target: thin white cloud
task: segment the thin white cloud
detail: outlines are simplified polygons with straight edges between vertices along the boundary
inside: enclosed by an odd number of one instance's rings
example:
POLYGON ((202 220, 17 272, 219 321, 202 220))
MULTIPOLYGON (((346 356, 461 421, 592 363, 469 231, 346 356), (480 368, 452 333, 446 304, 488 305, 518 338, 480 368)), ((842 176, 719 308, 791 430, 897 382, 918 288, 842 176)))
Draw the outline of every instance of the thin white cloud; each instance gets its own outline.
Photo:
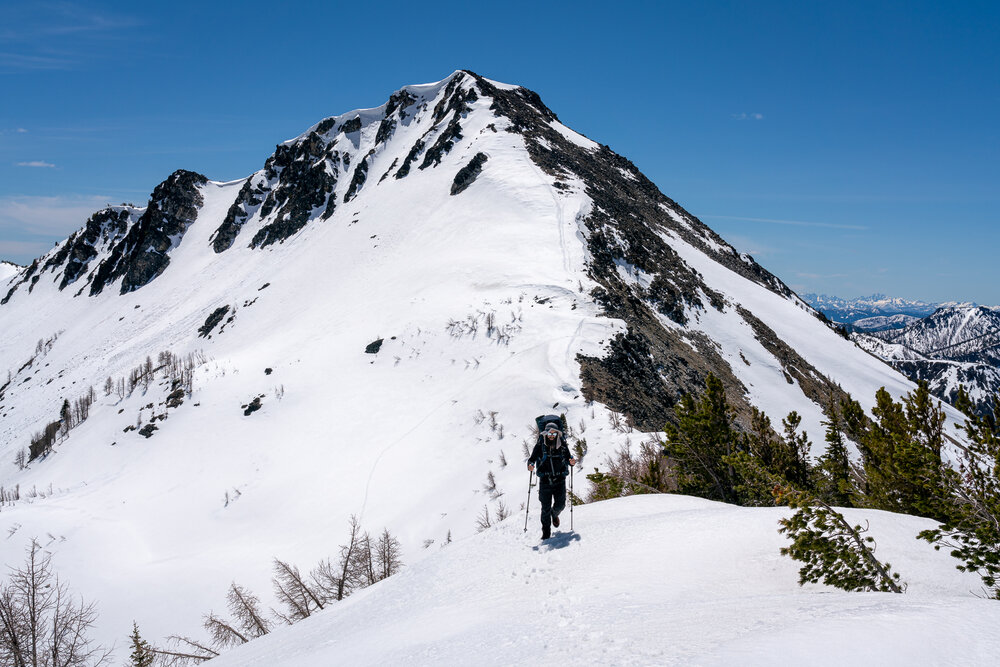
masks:
POLYGON ((710 215, 699 215, 700 218, 738 220, 743 221, 796 226, 841 229, 863 231, 867 231, 869 227, 858 225, 805 221, 761 218, 738 216, 710 215))
POLYGON ((743 112, 736 114, 731 114, 731 118, 738 120, 764 120, 764 115, 760 113, 749 113, 743 112))
POLYGON ((10 52, 0 52, 0 70, 15 71, 32 71, 63 70, 72 69, 74 61, 62 56, 57 56, 26 54, 10 52))
POLYGON ((6 243, 13 239, 22 239, 27 235, 44 236, 54 241, 65 237, 83 226, 92 213, 106 206, 112 199, 106 196, 16 196, 14 197, 0 197, 0 243, 6 243))
POLYGON ((0 260, 5 260, 10 261, 11 258, 18 258, 14 263, 21 263, 31 260, 26 258, 33 258, 42 256, 53 247, 53 243, 0 240, 0 260))
POLYGON ((43 161, 38 160, 34 161, 17 162, 17 166, 25 167, 44 168, 54 168, 57 166, 55 164, 43 161))
POLYGON ((77 70, 96 59, 112 57, 110 46, 135 40, 133 28, 141 25, 137 19, 123 15, 100 13, 86 4, 68 1, 58 2, 0 3, 0 43, 5 47, 0 53, 0 72, 77 70))
POLYGON ((16 129, 17 134, 18 133, 28 133, 28 130, 20 127, 16 129))

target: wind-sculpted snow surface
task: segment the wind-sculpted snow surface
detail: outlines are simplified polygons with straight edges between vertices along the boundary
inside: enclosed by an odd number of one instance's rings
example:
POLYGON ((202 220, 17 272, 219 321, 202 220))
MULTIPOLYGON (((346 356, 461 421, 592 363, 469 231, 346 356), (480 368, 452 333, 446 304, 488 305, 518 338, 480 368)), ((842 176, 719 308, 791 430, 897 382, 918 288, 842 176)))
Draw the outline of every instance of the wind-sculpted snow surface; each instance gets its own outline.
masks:
POLYGON ((796 409, 813 441, 821 441, 822 405, 847 391, 869 408, 880 385, 898 397, 914 385, 834 332, 782 283, 664 195, 626 159, 564 126, 536 93, 462 71, 440 82, 404 87, 381 106, 329 117, 278 147, 260 170, 245 179, 223 183, 178 170, 155 189, 146 207, 121 205, 98 212, 74 235, 5 281, 0 316, 0 387, 0 487, 20 490, 20 499, 0 507, 6 562, 13 562, 32 537, 42 539, 60 572, 83 596, 100 600, 102 638, 123 638, 136 620, 151 641, 176 633, 198 635, 201 615, 221 606, 233 578, 267 599, 272 557, 307 567, 335 553, 352 513, 373 533, 386 527, 401 540, 408 564, 475 532, 478 515, 517 512, 527 492, 523 453, 535 414, 561 412, 588 450, 580 474, 600 465, 619 448, 658 436, 680 394, 702 389, 708 372, 720 377, 741 415, 756 404, 776 422, 796 409), (55 444, 22 467, 32 436, 46 431, 55 444), (65 400, 88 409, 67 431, 58 423, 65 400))
POLYGON ((219 667, 307 667, 337 664, 364 665, 518 664, 637 665, 831 665, 990 664, 1000 647, 1000 604, 974 597, 967 591, 978 586, 976 576, 957 573, 949 557, 912 538, 933 522, 884 512, 847 511, 850 522, 869 521, 882 558, 890 560, 909 585, 905 594, 847 593, 817 585, 797 587, 797 564, 778 554, 784 540, 774 529, 787 509, 740 508, 681 496, 638 496, 577 508, 575 533, 566 526, 541 545, 533 534, 523 535, 518 517, 487 533, 455 543, 419 564, 291 628, 284 628, 215 660, 219 667))

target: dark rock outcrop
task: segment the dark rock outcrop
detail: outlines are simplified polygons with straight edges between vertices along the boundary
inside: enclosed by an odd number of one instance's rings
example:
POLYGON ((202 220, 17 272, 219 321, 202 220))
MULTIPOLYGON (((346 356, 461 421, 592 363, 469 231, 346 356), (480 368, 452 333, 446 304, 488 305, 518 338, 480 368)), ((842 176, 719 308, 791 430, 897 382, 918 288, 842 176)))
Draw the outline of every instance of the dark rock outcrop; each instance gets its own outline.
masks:
POLYGON ((480 152, 475 155, 466 166, 462 167, 456 175, 450 190, 450 195, 456 195, 467 189, 476 179, 482 171, 483 165, 489 158, 486 154, 480 152))
POLYGON ((67 244, 67 262, 63 272, 63 278, 59 286, 60 291, 71 284, 87 271, 90 262, 99 255, 96 248, 102 243, 108 245, 120 240, 127 230, 129 215, 127 210, 120 208, 112 208, 99 211, 92 215, 81 232, 72 236, 67 244))
POLYGON ((326 207, 321 217, 325 219, 332 215, 335 207, 327 205, 339 179, 334 151, 315 130, 303 140, 294 144, 277 145, 275 153, 265 163, 264 173, 269 183, 275 183, 269 190, 260 209, 261 218, 267 218, 275 213, 274 220, 260 229, 251 240, 250 246, 256 248, 284 241, 302 229, 307 223, 316 209, 326 207))
POLYGON ((39 260, 35 259, 27 268, 18 281, 14 283, 0 302, 0 306, 6 304, 21 285, 33 278, 38 278, 35 274, 39 267, 39 260))
POLYGON ((243 226, 264 201, 265 188, 261 185, 255 185, 255 177, 251 177, 244 183, 239 192, 236 199, 229 209, 223 222, 214 234, 212 239, 213 249, 217 254, 223 252, 231 247, 243 226))
POLYGON ((254 398, 251 402, 244 407, 244 416, 249 416, 253 413, 261 409, 262 405, 260 396, 254 398))
POLYGON ((397 171, 394 177, 397 179, 403 178, 409 174, 412 164, 423 150, 425 146, 423 139, 418 139, 411 148, 407 155, 404 159, 403 163, 397 171))
POLYGON ((457 114, 456 117, 451 120, 446 128, 439 136, 433 145, 426 151, 423 162, 419 167, 420 170, 439 165, 443 156, 449 152, 457 142, 463 138, 457 114))
POLYGON ((97 269, 90 290, 91 295, 99 294, 110 283, 122 277, 120 293, 124 294, 137 290, 163 273, 170 261, 168 251, 180 242, 185 232, 194 221, 203 202, 203 197, 198 188, 208 182, 206 176, 189 171, 178 170, 154 189, 147 209, 121 240, 113 246, 108 256, 97 269))
POLYGON ((208 337, 214 329, 223 319, 230 309, 228 305, 216 309, 207 317, 205 323, 198 329, 199 337, 208 337))
POLYGON ((356 195, 358 191, 364 184, 367 178, 370 157, 374 154, 374 148, 359 162, 355 168, 352 178, 347 191, 344 196, 343 201, 346 203, 352 200, 356 195))

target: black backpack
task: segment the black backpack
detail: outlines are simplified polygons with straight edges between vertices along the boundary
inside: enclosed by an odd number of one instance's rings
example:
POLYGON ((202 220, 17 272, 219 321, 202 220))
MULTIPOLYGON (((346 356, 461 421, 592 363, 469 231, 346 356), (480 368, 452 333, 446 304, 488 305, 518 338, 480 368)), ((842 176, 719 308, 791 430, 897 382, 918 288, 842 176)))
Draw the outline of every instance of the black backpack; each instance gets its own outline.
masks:
POLYGON ((564 416, 548 415, 543 415, 536 417, 536 425, 540 434, 549 424, 554 424, 556 428, 560 430, 565 436, 566 430, 565 420, 564 416))

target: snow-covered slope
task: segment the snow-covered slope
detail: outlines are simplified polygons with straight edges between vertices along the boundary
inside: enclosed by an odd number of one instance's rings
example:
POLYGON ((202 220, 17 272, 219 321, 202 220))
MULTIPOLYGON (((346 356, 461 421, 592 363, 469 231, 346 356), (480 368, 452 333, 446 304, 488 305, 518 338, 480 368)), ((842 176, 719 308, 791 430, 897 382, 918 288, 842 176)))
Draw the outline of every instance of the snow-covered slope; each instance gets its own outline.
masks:
POLYGON ((5 284, 17 273, 23 268, 8 261, 0 261, 0 289, 5 284))
POLYGON ((155 189, 146 207, 113 207, 95 213, 82 229, 7 281, 0 302, 0 369, 10 369, 0 388, 0 486, 21 498, 0 508, 0 562, 15 563, 31 537, 51 548, 62 576, 100 605, 102 638, 126 635, 135 619, 151 639, 174 633, 197 634, 201 615, 220 604, 232 578, 267 592, 270 562, 275 556, 307 567, 337 551, 352 513, 373 533, 386 527, 401 539, 408 564, 475 530, 477 514, 517 511, 526 490, 523 453, 535 414, 563 411, 588 450, 582 470, 598 466, 617 448, 656 435, 680 393, 701 389, 709 371, 719 377, 742 415, 756 404, 776 423, 794 408, 815 442, 821 442, 822 405, 847 391, 869 408, 880 385, 901 396, 914 385, 830 329, 782 283, 664 195, 626 159, 565 127, 534 93, 462 71, 436 83, 404 87, 381 106, 330 117, 277 148, 261 170, 243 180, 222 183, 178 170, 155 189), (58 420, 65 400, 90 414, 24 470, 16 462, 36 435, 58 420))
POLYGON ((539 547, 514 518, 493 530, 448 546, 435 556, 292 627, 279 630, 218 658, 219 667, 354 665, 524 664, 641 665, 839 665, 990 665, 1000 647, 1000 604, 972 596, 979 579, 955 570, 953 559, 913 537, 933 522, 884 512, 849 510, 848 520, 870 524, 881 558, 890 561, 908 585, 905 594, 847 593, 819 585, 797 586, 797 563, 778 554, 786 540, 777 533, 777 520, 789 510, 735 507, 682 496, 636 496, 577 508, 575 533, 566 529, 539 547))
POLYGON ((883 315, 868 317, 856 320, 852 323, 855 328, 867 331, 879 331, 889 329, 896 329, 901 328, 919 319, 918 317, 901 313, 888 316, 883 315))
POLYGON ((854 335, 853 339, 863 348, 885 360, 915 381, 926 380, 934 394, 951 401, 957 396, 959 387, 963 386, 974 403, 985 405, 993 394, 1000 392, 1000 311, 979 306, 950 306, 940 308, 928 317, 914 321, 902 328, 854 335))
POLYGON ((900 344, 923 354, 939 358, 948 358, 961 361, 974 361, 1000 365, 1000 312, 983 307, 948 307, 936 310, 933 314, 898 331, 881 332, 876 336, 893 343, 900 344))

